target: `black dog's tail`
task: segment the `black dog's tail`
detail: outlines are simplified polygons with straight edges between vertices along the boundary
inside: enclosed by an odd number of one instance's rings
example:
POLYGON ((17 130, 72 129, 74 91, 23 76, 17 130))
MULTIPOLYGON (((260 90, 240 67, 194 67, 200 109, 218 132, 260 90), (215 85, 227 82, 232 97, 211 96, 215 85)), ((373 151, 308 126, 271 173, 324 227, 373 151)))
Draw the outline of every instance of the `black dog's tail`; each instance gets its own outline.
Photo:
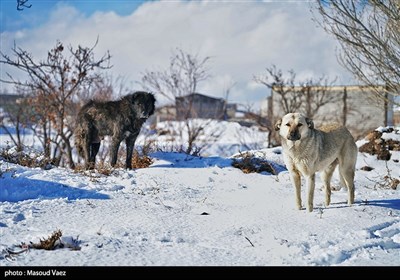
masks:
POLYGON ((84 157, 83 147, 84 143, 85 135, 85 131, 81 125, 79 124, 77 124, 75 129, 74 132, 74 136, 75 140, 74 142, 79 156, 84 157))
POLYGON ((90 134, 89 127, 90 122, 89 117, 86 112, 87 112, 87 110, 93 106, 94 102, 95 101, 91 100, 85 104, 80 110, 77 117, 76 124, 74 131, 74 142, 79 156, 84 158, 85 157, 84 152, 84 147, 86 143, 88 134, 89 132, 90 134))

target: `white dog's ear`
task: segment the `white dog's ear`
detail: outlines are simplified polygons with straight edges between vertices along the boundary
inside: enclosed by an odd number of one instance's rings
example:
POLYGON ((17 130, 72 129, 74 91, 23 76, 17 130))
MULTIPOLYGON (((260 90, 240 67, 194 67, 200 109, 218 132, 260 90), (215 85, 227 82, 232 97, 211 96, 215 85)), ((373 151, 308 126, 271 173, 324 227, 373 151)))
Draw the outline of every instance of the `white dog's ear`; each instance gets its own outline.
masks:
POLYGON ((275 124, 274 129, 275 127, 275 131, 281 130, 280 129, 282 123, 282 119, 279 119, 275 124))
POLYGON ((305 119, 309 129, 314 129, 314 124, 312 120, 308 118, 305 119))

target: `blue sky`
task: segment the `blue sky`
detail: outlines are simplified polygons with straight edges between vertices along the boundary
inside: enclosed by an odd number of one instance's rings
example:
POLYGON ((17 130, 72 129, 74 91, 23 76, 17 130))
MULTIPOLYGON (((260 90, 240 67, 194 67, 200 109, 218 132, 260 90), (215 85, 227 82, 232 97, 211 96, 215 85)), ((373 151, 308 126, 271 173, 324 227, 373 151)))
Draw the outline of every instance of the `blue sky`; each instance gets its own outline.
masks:
MULTIPOLYGON (((275 65, 285 73, 291 69, 295 71, 299 80, 325 75, 332 79, 337 78, 337 84, 352 84, 351 76, 338 64, 336 56, 338 43, 312 20, 311 1, 141 1, 124 1, 92 0, 82 1, 29 0, 25 3, 33 7, 17 11, 17 0, 1 0, 1 51, 8 55, 14 43, 31 53, 35 60, 45 59, 48 50, 52 48, 58 40, 73 47, 80 45, 90 47, 100 38, 95 50, 97 57, 102 55, 107 51, 111 51, 113 68, 106 73, 114 77, 121 77, 132 90, 140 90, 138 82, 144 70, 157 70, 167 68, 172 51, 178 47, 189 53, 203 57, 211 57, 207 66, 211 78, 199 84, 198 91, 211 96, 224 97, 226 88, 233 84, 228 101, 252 105, 257 108, 270 92, 268 88, 253 81, 253 76, 265 74, 265 68, 275 65)), ((0 69, 1 78, 9 73, 18 77, 19 73, 5 66, 0 69)), ((9 86, 0 83, 0 91, 14 91, 9 86)))
POLYGON ((132 12, 145 1, 125 0, 67 0, 63 1, 49 0, 24 0, 26 6, 32 5, 28 8, 21 6, 22 10, 17 10, 17 6, 18 0, 3 0, 0 2, 1 10, 0 17, 1 27, 0 32, 6 31, 13 31, 25 28, 31 28, 41 24, 44 24, 49 17, 51 11, 55 9, 57 5, 66 4, 74 7, 87 16, 89 16, 98 11, 113 11, 119 15, 124 16, 128 15, 132 12))

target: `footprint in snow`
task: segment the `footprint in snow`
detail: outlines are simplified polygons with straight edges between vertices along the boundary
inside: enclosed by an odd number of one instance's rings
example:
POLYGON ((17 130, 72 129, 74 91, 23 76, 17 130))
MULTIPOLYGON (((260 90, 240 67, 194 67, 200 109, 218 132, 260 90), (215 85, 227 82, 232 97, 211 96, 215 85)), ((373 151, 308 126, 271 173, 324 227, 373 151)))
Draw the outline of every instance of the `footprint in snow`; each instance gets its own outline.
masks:
POLYGON ((21 213, 18 214, 13 217, 13 221, 16 223, 26 219, 24 215, 21 213))

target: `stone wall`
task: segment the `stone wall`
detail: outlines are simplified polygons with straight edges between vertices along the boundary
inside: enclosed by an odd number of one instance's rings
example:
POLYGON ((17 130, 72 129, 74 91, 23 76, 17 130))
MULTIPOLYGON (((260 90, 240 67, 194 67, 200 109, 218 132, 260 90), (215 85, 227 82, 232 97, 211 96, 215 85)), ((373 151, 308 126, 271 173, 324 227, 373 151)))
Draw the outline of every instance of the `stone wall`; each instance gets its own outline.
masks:
MULTIPOLYGON (((389 106, 383 99, 378 99, 371 88, 358 86, 334 86, 327 88, 327 94, 333 95, 332 101, 318 108, 313 118, 316 127, 326 123, 337 122, 346 125, 356 139, 363 137, 370 131, 380 126, 393 125, 393 105, 389 106)), ((268 104, 268 109, 262 107, 262 112, 267 112, 267 117, 274 123, 286 113, 281 104, 281 100, 280 96, 272 91, 268 104)), ((305 114, 306 110, 305 101, 297 111, 305 114)), ((384 87, 379 87, 380 90, 384 91, 384 87)))

